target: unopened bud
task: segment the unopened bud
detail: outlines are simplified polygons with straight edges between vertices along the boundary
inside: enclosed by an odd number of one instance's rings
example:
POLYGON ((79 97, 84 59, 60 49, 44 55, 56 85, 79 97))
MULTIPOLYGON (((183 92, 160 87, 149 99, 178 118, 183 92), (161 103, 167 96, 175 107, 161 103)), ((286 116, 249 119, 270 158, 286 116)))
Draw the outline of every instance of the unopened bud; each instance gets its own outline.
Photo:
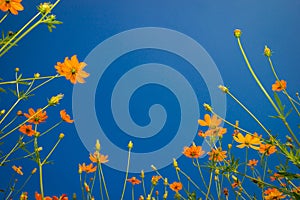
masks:
POLYGON ((132 141, 129 141, 128 146, 129 149, 132 149, 133 148, 133 144, 132 141))
POLYGON ((240 38, 240 37, 242 33, 240 29, 235 29, 234 31, 234 35, 236 38, 240 38))

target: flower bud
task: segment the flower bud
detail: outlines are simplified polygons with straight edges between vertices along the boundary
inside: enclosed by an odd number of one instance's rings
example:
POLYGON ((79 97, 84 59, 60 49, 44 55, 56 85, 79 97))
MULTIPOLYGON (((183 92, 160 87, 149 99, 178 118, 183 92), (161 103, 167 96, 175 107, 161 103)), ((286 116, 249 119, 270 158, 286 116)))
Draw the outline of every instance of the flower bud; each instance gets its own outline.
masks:
POLYGON ((133 144, 132 141, 129 141, 128 146, 129 150, 133 148, 133 144))
POLYGON ((270 57, 272 54, 271 49, 270 51, 270 47, 269 49, 266 45, 264 49, 264 54, 266 57, 270 57))
POLYGON ((37 168, 34 168, 31 172, 31 174, 35 174, 37 170, 37 168))
POLYGON ((99 152, 101 148, 99 140, 97 138, 95 146, 96 151, 98 151, 99 152))
POLYGON ((58 104, 59 104, 59 102, 63 97, 65 95, 61 94, 58 94, 58 95, 51 97, 51 98, 48 102, 48 103, 50 106, 54 106, 58 104))
POLYGON ((34 76, 34 78, 39 78, 40 76, 40 74, 39 73, 35 73, 34 76))
POLYGON ((15 68, 15 72, 19 72, 20 69, 19 68, 15 68))
POLYGON ((236 38, 240 38, 240 37, 242 33, 240 29, 235 29, 234 31, 234 35, 236 38))
POLYGON ((23 116, 23 112, 20 110, 18 111, 17 112, 17 116, 23 116))
POLYGON ((59 138, 59 139, 63 139, 65 135, 62 133, 60 133, 59 138))
POLYGON ((210 112, 212 111, 212 109, 210 105, 205 103, 203 105, 205 109, 206 110, 210 112))
POLYGON ((144 170, 141 170, 141 175, 140 176, 143 180, 145 177, 144 170))
POLYGON ((219 88, 222 92, 227 93, 228 93, 229 89, 228 91, 228 88, 222 85, 219 85, 219 88))
POLYGON ((38 6, 38 10, 42 13, 40 14, 44 14, 43 15, 48 13, 52 10, 51 9, 52 4, 45 2, 46 3, 42 3, 38 6))

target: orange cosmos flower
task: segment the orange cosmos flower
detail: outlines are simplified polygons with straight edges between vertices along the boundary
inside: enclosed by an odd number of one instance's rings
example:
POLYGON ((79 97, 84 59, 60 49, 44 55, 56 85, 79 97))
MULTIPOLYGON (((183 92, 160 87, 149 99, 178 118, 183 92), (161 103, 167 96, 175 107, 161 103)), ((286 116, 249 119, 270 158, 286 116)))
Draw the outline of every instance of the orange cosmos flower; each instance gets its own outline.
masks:
POLYGON ((197 146, 193 144, 192 146, 188 147, 184 147, 184 149, 183 154, 188 157, 191 158, 198 158, 204 154, 205 152, 203 151, 201 146, 197 146))
POLYGON ((236 146, 239 148, 249 147, 256 150, 260 149, 259 148, 259 147, 255 145, 259 145, 261 143, 260 141, 260 137, 257 136, 257 134, 255 135, 246 134, 245 138, 241 133, 236 133, 238 134, 233 137, 236 142, 237 142, 242 144, 236 146))
POLYGON ((68 198, 66 194, 62 194, 60 197, 54 196, 53 195, 53 200, 68 200, 68 198))
POLYGON ((142 182, 140 180, 135 177, 131 177, 133 178, 127 179, 128 182, 132 183, 132 185, 140 184, 142 182))
POLYGON ((222 148, 220 147, 216 149, 212 149, 211 152, 208 152, 209 157, 210 155, 209 160, 218 161, 222 161, 227 157, 226 153, 228 152, 226 151, 222 151, 222 148))
POLYGON ((277 151, 276 146, 269 144, 260 144, 259 151, 259 152, 268 156, 276 152, 277 151))
POLYGON ((276 80, 274 84, 272 84, 272 89, 273 91, 277 91, 278 92, 283 90, 286 89, 287 85, 287 82, 283 80, 279 81, 276 80))
POLYGON ((109 157, 108 156, 107 154, 106 156, 101 154, 97 151, 95 152, 93 153, 95 154, 90 154, 89 159, 92 161, 90 162, 97 163, 106 163, 110 160, 106 159, 109 157))
POLYGON ((28 136, 32 136, 36 133, 35 132, 32 128, 32 125, 28 125, 24 124, 19 128, 19 131, 28 136))
POLYGON ((83 70, 83 69, 86 65, 87 64, 83 62, 79 62, 76 55, 73 55, 70 60, 67 56, 65 59, 63 63, 59 62, 57 62, 57 64, 55 67, 57 71, 61 76, 65 76, 68 81, 69 79, 71 83, 74 84, 79 83, 83 83, 85 82, 84 78, 87 78, 89 75, 90 74, 84 71, 83 70))
POLYGON ((97 167, 98 166, 93 166, 93 163, 91 163, 88 165, 87 166, 84 162, 81 166, 79 163, 79 171, 82 170, 80 171, 85 171, 87 173, 91 173, 96 171, 97 167))
POLYGON ((61 115, 62 120, 68 123, 73 123, 74 120, 71 120, 70 115, 67 114, 65 110, 61 110, 60 113, 60 117, 61 115))
POLYGON ((283 199, 287 196, 286 195, 282 195, 284 194, 277 189, 275 188, 268 188, 268 189, 264 191, 265 196, 264 197, 265 200, 276 200, 283 199))
POLYGON ((22 168, 21 166, 18 167, 14 165, 13 164, 12 168, 14 171, 20 175, 23 175, 22 168))
POLYGON ((254 159, 250 160, 249 160, 247 165, 251 167, 251 169, 253 169, 255 165, 256 166, 258 162, 258 160, 254 159))
POLYGON ((198 122, 200 126, 207 126, 212 129, 216 128, 217 127, 221 124, 222 120, 220 119, 215 115, 212 116, 212 119, 209 114, 205 114, 204 116, 204 120, 199 119, 198 122))
POLYGON ((10 11, 12 14, 17 15, 18 13, 18 11, 20 11, 24 10, 24 8, 21 4, 22 0, 0 0, 0 10, 2 10, 4 12, 10 11))
POLYGON ((30 117, 30 121, 29 119, 28 121, 28 122, 36 124, 40 124, 41 122, 45 122, 45 120, 49 117, 46 115, 46 111, 42 111, 42 109, 41 108, 37 109, 36 113, 31 107, 28 111, 30 113, 24 113, 24 116, 28 118, 28 120, 30 117))
POLYGON ((44 197, 44 199, 42 199, 42 195, 37 192, 35 192, 35 199, 38 200, 52 200, 52 198, 48 196, 44 197))
POLYGON ((219 127, 215 127, 217 128, 207 130, 204 134, 204 137, 209 137, 207 136, 212 137, 218 137, 216 136, 220 137, 224 135, 227 131, 227 129, 225 128, 219 127))
POLYGON ((173 182, 173 183, 169 185, 170 189, 176 192, 177 194, 182 188, 182 183, 180 182, 173 182))

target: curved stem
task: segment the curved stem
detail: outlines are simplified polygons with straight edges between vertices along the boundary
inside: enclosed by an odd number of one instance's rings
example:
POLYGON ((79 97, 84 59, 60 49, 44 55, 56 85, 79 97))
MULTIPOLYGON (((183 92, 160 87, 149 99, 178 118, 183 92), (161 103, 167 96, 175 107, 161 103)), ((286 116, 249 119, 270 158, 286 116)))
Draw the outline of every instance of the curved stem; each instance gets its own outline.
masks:
POLYGON ((123 186, 122 197, 121 195, 121 200, 123 200, 126 187, 126 185, 128 177, 129 168, 130 162, 130 158, 131 148, 129 148, 128 155, 127 165, 125 178, 123 186))
POLYGON ((299 146, 300 146, 300 142, 299 141, 289 126, 285 118, 285 117, 280 111, 277 107, 276 105, 263 86, 257 77, 252 68, 244 51, 241 43, 240 38, 237 38, 238 44, 243 56, 247 66, 252 75, 256 82, 267 98, 279 116, 280 120, 281 119, 288 130, 290 134, 293 138, 297 144, 299 146))

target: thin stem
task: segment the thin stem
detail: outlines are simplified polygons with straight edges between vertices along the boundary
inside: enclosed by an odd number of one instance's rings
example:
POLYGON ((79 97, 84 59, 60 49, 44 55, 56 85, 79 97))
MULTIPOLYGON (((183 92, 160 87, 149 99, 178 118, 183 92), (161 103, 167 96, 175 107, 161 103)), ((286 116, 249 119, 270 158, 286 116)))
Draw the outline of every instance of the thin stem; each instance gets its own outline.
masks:
POLYGON ((134 200, 134 185, 132 185, 132 200, 134 200))
POLYGON ((0 23, 2 23, 9 14, 9 12, 8 12, 1 18, 0 23))
POLYGON ((59 138, 54 146, 48 154, 41 164, 44 165, 52 154, 60 142, 62 140, 59 138))
POLYGON ((102 181, 100 168, 99 164, 100 166, 100 162, 98 165, 98 176, 99 180, 100 192, 101 199, 104 200, 104 198, 102 188, 102 181))
POLYGON ((38 85, 29 91, 28 94, 33 92, 35 90, 39 88, 49 82, 58 77, 59 77, 58 73, 57 75, 53 76, 49 79, 38 85))
POLYGON ((33 118, 38 114, 46 109, 50 106, 48 103, 47 105, 37 112, 35 113, 36 114, 30 117, 26 120, 20 124, 10 131, 0 137, 0 140, 4 139, 6 137, 19 128, 27 122, 33 118))
POLYGON ((142 185, 145 198, 146 197, 146 193, 145 184, 144 178, 142 178, 142 185))
POLYGON ((257 122, 270 137, 273 137, 270 133, 265 127, 255 116, 252 112, 247 109, 247 107, 242 104, 229 90, 227 93, 227 94, 237 102, 250 116, 257 122))
POLYGON ((211 169, 210 175, 209 182, 206 195, 205 198, 207 200, 210 193, 211 186, 212 182, 212 175, 213 173, 211 169))
POLYGON ((108 190, 107 189, 105 180, 104 175, 102 168, 102 166, 100 162, 99 161, 99 165, 98 163, 100 169, 101 175, 101 177, 103 184, 107 199, 109 200, 110 198, 109 197, 108 190))
POLYGON ((279 116, 280 120, 281 119, 288 130, 290 134, 293 138, 297 144, 299 146, 300 146, 300 142, 299 141, 289 126, 285 118, 285 117, 280 111, 277 107, 276 105, 263 86, 257 77, 252 68, 244 51, 241 43, 240 38, 237 38, 238 44, 243 56, 248 68, 252 75, 255 80, 267 98, 279 116))
POLYGON ((235 128, 236 129, 237 129, 245 133, 252 134, 252 133, 246 130, 239 127, 223 118, 216 113, 212 110, 211 112, 227 124, 235 128))
POLYGON ((10 108, 3 117, 0 121, 0 124, 2 124, 2 123, 5 119, 16 106, 16 105, 20 102, 21 98, 18 98, 16 101, 10 108))
POLYGON ((197 167, 202 181, 204 185, 206 188, 207 190, 208 188, 208 187, 205 180, 204 179, 200 164, 199 163, 198 158, 196 158, 197 167))
POLYGON ((17 147, 18 147, 19 143, 18 141, 16 144, 11 150, 5 157, 5 158, 1 161, 0 166, 4 166, 3 165, 7 159, 14 151, 17 147))
POLYGON ((11 81, 0 82, 0 85, 13 84, 14 84, 27 81, 38 80, 48 79, 54 77, 54 76, 59 77, 61 77, 61 75, 57 74, 56 75, 46 76, 36 78, 32 77, 34 78, 25 78, 17 80, 11 81))
POLYGON ((129 148, 128 153, 127 165, 125 178, 123 186, 122 197, 121 195, 121 200, 123 200, 124 195, 126 187, 127 180, 128 178, 128 174, 130 162, 130 158, 131 148, 129 148))
POLYGON ((20 36, 15 40, 14 39, 28 26, 41 14, 40 12, 38 13, 27 23, 9 40, 0 50, 0 57, 1 57, 11 48, 19 41, 31 31, 37 26, 42 23, 42 21, 60 1, 61 0, 57 0, 51 7, 48 12, 43 15, 38 21, 29 28, 20 36), (10 43, 10 42, 14 40, 14 42, 10 43))
MULTIPOLYGON (((295 111, 297 112, 298 116, 300 116, 300 114, 297 108, 293 102, 291 98, 288 94, 285 88, 283 88, 284 93, 288 98, 288 99, 290 102, 295 111)), ((277 74, 273 65, 272 61, 270 57, 268 57, 268 60, 271 67, 273 73, 277 81, 281 84, 281 83, 278 76, 277 75, 277 74)))
POLYGON ((185 176, 194 186, 196 188, 204 195, 206 195, 206 193, 202 190, 201 189, 187 174, 181 170, 178 171, 185 176))
MULTIPOLYGON (((16 33, 12 36, 14 37, 11 37, 9 41, 4 45, 2 47, 0 50, 0 52, 1 52, 15 39, 21 32, 27 28, 27 26, 28 26, 41 14, 40 12, 38 13, 29 21, 16 33)), ((1 58, 2 54, 0 56, 1 58)))
POLYGON ((42 168, 43 164, 41 163, 40 158, 38 160, 39 174, 40 189, 41 195, 42 196, 42 200, 44 199, 44 194, 43 181, 43 177, 42 168))
POLYGON ((79 173, 80 178, 79 176, 80 181, 80 185, 82 193, 82 199, 84 200, 85 198, 84 194, 84 190, 82 182, 82 173, 79 173))
MULTIPOLYGON (((245 165, 244 174, 248 173, 247 172, 247 167, 248 157, 248 153, 249 149, 247 147, 246 149, 246 154, 245 161, 245 165)), ((245 177, 243 176, 241 183, 241 186, 244 181, 245 177)))
POLYGON ((19 189, 14 195, 14 196, 19 194, 25 186, 29 181, 31 178, 33 174, 31 173, 27 178, 25 181, 19 189))
POLYGON ((14 118, 1 129, 0 134, 2 132, 15 121, 18 117, 19 116, 15 116, 14 118))

